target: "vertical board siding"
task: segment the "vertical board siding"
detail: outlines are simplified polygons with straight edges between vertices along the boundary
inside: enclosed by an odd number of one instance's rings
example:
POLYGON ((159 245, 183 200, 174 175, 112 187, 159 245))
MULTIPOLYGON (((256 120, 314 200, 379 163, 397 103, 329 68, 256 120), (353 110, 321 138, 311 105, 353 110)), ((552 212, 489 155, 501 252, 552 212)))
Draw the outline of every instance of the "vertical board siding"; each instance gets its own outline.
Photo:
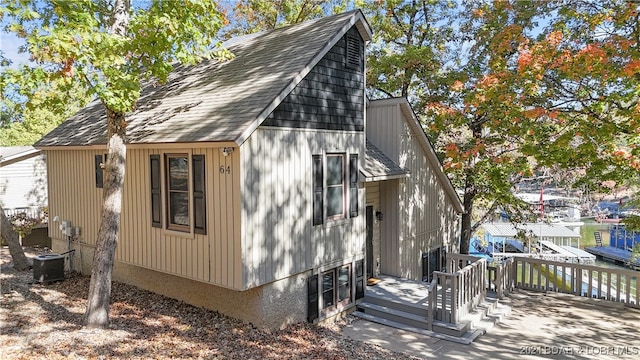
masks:
MULTIPOLYGON (((259 128, 241 148, 243 173, 242 178, 242 248, 244 263, 245 284, 250 287, 268 283, 312 268, 316 268, 364 253, 365 226, 364 207, 360 207, 358 217, 312 226, 312 198, 313 192, 312 155, 328 152, 342 152, 364 154, 364 134, 345 133, 317 130, 305 130, 295 131, 270 128, 259 128)), ((358 194, 360 203, 364 202, 364 188, 360 188, 358 194)))
POLYGON ((49 237, 66 240, 59 228, 60 223, 52 220, 57 216, 60 221, 71 221, 73 227, 81 227, 81 234, 78 241, 95 246, 99 227, 102 201, 102 189, 96 188, 94 164, 95 155, 101 155, 105 151, 46 151, 47 157, 47 171, 49 187, 49 214, 50 218, 49 237))
MULTIPOLYGON (((243 289, 240 244, 240 203, 240 186, 239 155, 237 151, 225 157, 218 148, 186 148, 182 150, 171 150, 170 153, 183 152, 191 154, 203 154, 205 158, 206 183, 205 194, 207 206, 206 218, 208 235, 175 232, 151 226, 150 172, 149 155, 154 154, 164 155, 163 151, 152 149, 140 149, 128 150, 121 219, 121 229, 115 260, 229 288, 243 289), (220 173, 220 166, 224 166, 225 171, 220 173)), ((102 189, 95 188, 94 155, 104 154, 103 150, 88 150, 58 151, 46 151, 49 159, 48 173, 50 186, 50 217, 59 216, 61 220, 71 220, 74 227, 82 226, 82 234, 79 241, 95 246, 99 227, 102 201, 102 189)), ((165 165, 162 159, 161 164, 162 183, 163 221, 166 221, 166 202, 165 165)), ((64 239, 57 226, 49 226, 49 233, 52 238, 64 239)))
POLYGON ((381 206, 389 211, 396 211, 396 215, 389 214, 389 220, 386 212, 382 228, 382 248, 384 252, 381 256, 381 265, 383 272, 415 280, 422 280, 422 272, 421 257, 423 253, 454 242, 456 233, 456 213, 452 202, 447 196, 443 185, 439 182, 435 172, 440 170, 432 166, 422 145, 406 122, 414 119, 405 119, 399 104, 391 104, 387 106, 372 106, 367 109, 367 138, 400 166, 409 170, 411 176, 398 180, 382 182, 380 188, 381 206))

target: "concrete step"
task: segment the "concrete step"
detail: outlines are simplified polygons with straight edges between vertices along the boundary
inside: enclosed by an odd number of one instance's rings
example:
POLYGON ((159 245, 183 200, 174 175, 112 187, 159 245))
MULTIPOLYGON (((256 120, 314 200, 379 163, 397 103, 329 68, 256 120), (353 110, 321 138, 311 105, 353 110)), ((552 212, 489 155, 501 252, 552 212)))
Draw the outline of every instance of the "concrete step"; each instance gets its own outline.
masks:
POLYGON ((468 321, 461 321, 457 323, 452 323, 434 320, 432 327, 433 332, 441 333, 458 338, 462 337, 471 330, 471 323, 468 321))
POLYGON ((357 305, 357 309, 361 312, 398 323, 404 324, 408 326, 423 329, 427 329, 428 325, 427 319, 425 316, 417 315, 413 313, 403 311, 392 307, 375 304, 364 301, 357 305))
POLYGON ((395 299, 382 295, 378 295, 370 292, 365 294, 365 298, 364 296, 363 302, 387 307, 388 308, 393 309, 412 314, 425 317, 426 318, 428 314, 426 304, 414 304, 406 302, 401 301, 401 299, 395 299))
POLYGON ((351 314, 353 315, 367 321, 373 322, 387 326, 415 333, 462 344, 471 344, 476 338, 484 333, 482 330, 468 331, 462 337, 453 336, 443 333, 436 332, 410 326, 387 319, 379 317, 359 311, 356 311, 351 314))
POLYGON ((489 299, 484 301, 472 312, 463 317, 462 321, 469 323, 469 331, 479 331, 485 333, 499 323, 511 313, 511 307, 505 304, 501 304, 495 299, 489 299))

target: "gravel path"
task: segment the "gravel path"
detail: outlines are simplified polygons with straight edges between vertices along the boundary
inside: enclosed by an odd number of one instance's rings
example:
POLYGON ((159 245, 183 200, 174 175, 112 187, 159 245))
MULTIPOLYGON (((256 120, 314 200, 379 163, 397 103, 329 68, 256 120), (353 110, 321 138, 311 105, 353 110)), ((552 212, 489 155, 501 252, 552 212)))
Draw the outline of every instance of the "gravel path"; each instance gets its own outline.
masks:
MULTIPOLYGON (((82 323, 90 277, 73 274, 64 281, 46 285, 33 283, 32 271, 19 272, 13 269, 7 247, 0 250, 0 319, 1 323, 0 344, 0 359, 166 359, 170 358, 235 359, 279 359, 286 358, 311 359, 416 359, 409 356, 392 352, 379 347, 343 337, 340 330, 354 319, 350 315, 335 323, 325 325, 297 324, 278 331, 262 330, 212 311, 196 307, 121 283, 113 283, 110 312, 111 326, 106 330, 83 329, 82 323)), ((47 250, 25 248, 26 255, 31 258, 47 250)))

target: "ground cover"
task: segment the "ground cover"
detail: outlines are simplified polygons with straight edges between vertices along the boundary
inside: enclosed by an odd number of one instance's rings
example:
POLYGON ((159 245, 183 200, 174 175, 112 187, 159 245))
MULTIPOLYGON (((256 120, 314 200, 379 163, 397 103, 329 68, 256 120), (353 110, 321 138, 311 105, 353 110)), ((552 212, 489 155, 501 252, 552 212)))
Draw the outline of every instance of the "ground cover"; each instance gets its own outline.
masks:
MULTIPOLYGON (((281 359, 286 358, 309 359, 414 359, 409 356, 392 352, 379 347, 342 337, 340 329, 351 321, 350 317, 322 326, 303 324, 292 325, 282 330, 262 330, 212 311, 196 307, 121 283, 113 283, 110 312, 111 326, 106 330, 92 330, 81 327, 90 278, 75 274, 62 282, 45 285, 33 283, 32 271, 17 272, 13 269, 8 251, 5 246, 0 252, 0 318, 2 326, 0 336, 0 359, 157 359, 180 358, 225 359, 281 359)), ((27 249, 31 257, 43 251, 27 249)))

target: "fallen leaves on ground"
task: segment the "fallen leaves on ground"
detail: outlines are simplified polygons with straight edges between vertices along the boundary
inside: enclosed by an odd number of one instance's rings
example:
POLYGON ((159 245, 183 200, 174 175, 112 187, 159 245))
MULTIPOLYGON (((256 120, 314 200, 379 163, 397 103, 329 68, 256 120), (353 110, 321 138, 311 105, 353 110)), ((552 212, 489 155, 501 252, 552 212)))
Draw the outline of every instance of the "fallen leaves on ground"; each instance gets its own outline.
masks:
MULTIPOLYGON (((0 358, 5 359, 164 359, 175 358, 222 359, 279 359, 286 358, 309 359, 413 359, 409 356, 395 353, 341 336, 340 327, 352 319, 348 317, 340 322, 320 326, 309 324, 294 324, 282 330, 264 330, 206 309, 200 308, 128 285, 114 282, 112 288, 109 330, 85 329, 82 325, 90 277, 73 274, 62 282, 47 284, 34 283, 31 271, 18 271, 14 270, 6 247, 1 251, 0 298, 0 317, 2 321, 2 331, 0 335, 0 358)), ((29 249, 27 255, 38 255, 43 250, 29 249)))

